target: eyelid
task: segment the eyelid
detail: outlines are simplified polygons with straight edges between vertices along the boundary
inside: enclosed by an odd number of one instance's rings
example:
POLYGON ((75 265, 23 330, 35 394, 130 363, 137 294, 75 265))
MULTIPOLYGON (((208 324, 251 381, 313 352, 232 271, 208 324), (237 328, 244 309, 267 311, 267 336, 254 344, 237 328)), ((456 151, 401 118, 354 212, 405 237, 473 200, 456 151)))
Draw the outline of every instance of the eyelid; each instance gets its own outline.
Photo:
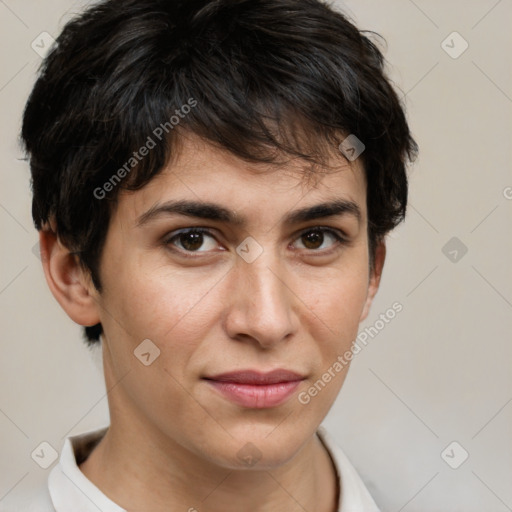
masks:
POLYGON ((303 229, 298 232, 298 236, 308 232, 317 230, 318 231, 326 232, 345 240, 349 238, 347 234, 343 230, 329 226, 315 225, 303 229))

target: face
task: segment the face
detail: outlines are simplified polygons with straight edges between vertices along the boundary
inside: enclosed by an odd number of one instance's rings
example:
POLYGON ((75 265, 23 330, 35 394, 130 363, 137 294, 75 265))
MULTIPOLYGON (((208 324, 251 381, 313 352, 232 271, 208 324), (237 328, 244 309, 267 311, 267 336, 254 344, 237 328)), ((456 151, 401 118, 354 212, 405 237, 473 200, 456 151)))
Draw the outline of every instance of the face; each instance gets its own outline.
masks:
POLYGON ((374 292, 370 280, 367 232, 366 187, 363 169, 340 159, 337 169, 318 175, 314 183, 306 184, 297 167, 276 168, 248 164, 193 138, 187 138, 178 158, 141 190, 120 193, 118 206, 111 220, 99 270, 103 291, 95 297, 104 333, 104 354, 108 387, 116 385, 109 398, 113 422, 116 414, 128 427, 133 420, 192 453, 224 467, 241 467, 240 450, 252 442, 269 468, 288 461, 313 434, 335 400, 349 367, 334 372, 332 368, 339 356, 349 350, 374 292), (308 392, 330 367, 332 379, 312 393, 308 392), (331 209, 315 208, 328 203, 331 209))

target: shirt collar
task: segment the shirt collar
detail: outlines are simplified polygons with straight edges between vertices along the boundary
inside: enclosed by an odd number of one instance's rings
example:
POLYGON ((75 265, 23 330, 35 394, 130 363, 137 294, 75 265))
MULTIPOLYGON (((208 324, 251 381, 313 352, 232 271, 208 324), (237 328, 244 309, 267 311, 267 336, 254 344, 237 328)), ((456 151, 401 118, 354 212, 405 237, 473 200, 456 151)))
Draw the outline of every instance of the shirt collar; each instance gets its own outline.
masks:
POLYGON ((69 512, 69 510, 79 510, 83 512, 127 512, 117 505, 98 489, 80 470, 78 466, 88 455, 105 434, 109 427, 105 427, 85 434, 66 438, 58 464, 52 470, 48 479, 49 490, 56 512, 69 512))

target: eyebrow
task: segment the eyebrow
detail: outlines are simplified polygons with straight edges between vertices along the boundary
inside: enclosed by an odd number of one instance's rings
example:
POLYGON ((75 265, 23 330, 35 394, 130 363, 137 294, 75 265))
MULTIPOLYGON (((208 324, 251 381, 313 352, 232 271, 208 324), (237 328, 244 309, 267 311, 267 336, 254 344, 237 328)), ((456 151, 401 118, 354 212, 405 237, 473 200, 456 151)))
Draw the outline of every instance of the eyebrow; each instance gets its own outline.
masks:
MULTIPOLYGON (((139 228, 158 217, 175 214, 202 219, 222 222, 238 226, 243 226, 247 223, 245 219, 226 207, 210 202, 206 202, 186 200, 180 200, 176 201, 168 201, 164 203, 157 203, 137 219, 136 224, 139 228)), ((336 200, 325 202, 315 205, 298 209, 287 213, 283 219, 284 223, 290 225, 317 219, 345 215, 349 215, 355 217, 359 224, 362 218, 361 210, 357 204, 351 200, 337 199, 336 200)))

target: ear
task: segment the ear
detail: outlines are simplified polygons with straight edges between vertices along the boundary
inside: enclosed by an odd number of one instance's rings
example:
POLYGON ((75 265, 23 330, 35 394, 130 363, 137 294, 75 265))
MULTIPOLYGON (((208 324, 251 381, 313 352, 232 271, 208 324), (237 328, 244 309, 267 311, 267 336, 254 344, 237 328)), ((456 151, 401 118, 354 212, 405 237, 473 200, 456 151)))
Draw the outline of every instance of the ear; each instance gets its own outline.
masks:
POLYGON ((62 244, 57 235, 51 230, 40 230, 39 237, 42 263, 47 283, 52 293, 63 309, 73 321, 83 326, 92 326, 100 322, 98 300, 98 293, 89 275, 81 266, 78 257, 62 244))
POLYGON ((366 319, 369 313, 372 302, 379 288, 382 272, 386 255, 386 251, 385 240, 379 242, 375 250, 375 256, 373 270, 370 277, 366 301, 360 318, 360 322, 366 319))

